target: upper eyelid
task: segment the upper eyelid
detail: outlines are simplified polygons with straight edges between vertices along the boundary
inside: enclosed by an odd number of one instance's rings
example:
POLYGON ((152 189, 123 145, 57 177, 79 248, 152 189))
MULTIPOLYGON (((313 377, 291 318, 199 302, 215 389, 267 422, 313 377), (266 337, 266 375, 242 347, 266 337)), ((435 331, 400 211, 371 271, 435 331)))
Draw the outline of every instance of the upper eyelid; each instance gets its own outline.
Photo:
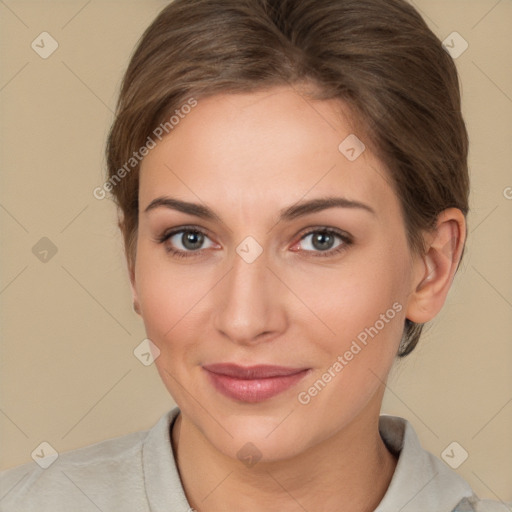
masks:
POLYGON ((321 226, 323 227, 318 227, 306 228, 306 231, 301 235, 299 240, 302 240, 304 237, 317 232, 325 232, 332 233, 339 237, 343 239, 347 239, 351 241, 353 240, 353 236, 346 231, 341 229, 327 226, 321 226))
POLYGON ((168 238, 177 234, 184 232, 190 231, 194 231, 199 232, 209 237, 209 231, 203 228, 191 225, 192 226, 182 226, 174 228, 165 229, 162 234, 158 236, 159 239, 164 238, 168 238))
MULTIPOLYGON (((209 230, 205 228, 193 225, 186 225, 164 230, 162 237, 171 234, 176 234, 185 231, 195 231, 200 232, 204 234, 209 234, 209 230)), ((349 233, 342 229, 329 226, 325 225, 319 225, 317 226, 311 226, 303 229, 302 237, 313 232, 322 231, 330 231, 334 232, 338 234, 345 234, 350 237, 349 233)))

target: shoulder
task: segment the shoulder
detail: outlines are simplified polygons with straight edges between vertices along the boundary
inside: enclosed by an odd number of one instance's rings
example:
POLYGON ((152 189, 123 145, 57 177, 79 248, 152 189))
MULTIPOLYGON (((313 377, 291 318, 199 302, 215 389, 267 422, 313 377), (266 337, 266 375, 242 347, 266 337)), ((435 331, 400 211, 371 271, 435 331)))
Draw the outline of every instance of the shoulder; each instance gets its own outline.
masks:
POLYGON ((436 456, 422 448, 421 444, 411 424, 405 419, 393 416, 381 415, 379 422, 379 430, 382 438, 389 450, 397 456, 398 462, 387 492, 375 512, 387 512, 393 510, 400 510, 404 512, 416 512, 420 510, 429 510, 441 512, 512 512, 512 505, 490 500, 482 500, 477 497, 469 484, 462 477, 436 456))
POLYGON ((485 499, 480 499, 474 495, 468 498, 464 498, 456 507, 452 512, 510 512, 512 509, 512 503, 504 503, 496 501, 485 499))
MULTIPOLYGON (((137 489, 141 489, 142 473, 141 455, 142 443, 148 431, 140 431, 104 441, 82 448, 62 453, 52 462, 42 456, 40 466, 34 461, 0 472, 0 511, 5 512, 60 511, 69 509, 69 504, 74 503, 73 510, 105 510, 109 509, 109 502, 114 502, 118 505, 124 504, 127 496, 133 497, 137 489)), ((125 510, 137 510, 127 505, 125 510)))

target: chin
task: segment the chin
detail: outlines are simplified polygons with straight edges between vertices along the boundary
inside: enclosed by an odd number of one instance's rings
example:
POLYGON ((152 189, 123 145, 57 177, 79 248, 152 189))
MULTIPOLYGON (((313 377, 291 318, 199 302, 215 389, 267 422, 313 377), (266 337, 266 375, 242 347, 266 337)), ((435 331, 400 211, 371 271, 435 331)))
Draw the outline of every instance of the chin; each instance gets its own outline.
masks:
MULTIPOLYGON (((307 418, 302 418, 295 412, 289 413, 294 409, 290 407, 280 406, 273 411, 265 414, 258 414, 233 410, 232 414, 223 416, 222 425, 224 429, 218 428, 212 429, 209 419, 203 424, 204 416, 191 419, 200 421, 196 424, 210 444, 226 456, 244 462, 245 458, 258 459, 259 462, 274 462, 292 458, 302 453, 322 439, 315 439, 315 432, 310 432, 307 418)), ((326 435, 326 432, 317 432, 317 435, 326 435)))
POLYGON ((239 460, 248 466, 254 465, 254 463, 272 463, 292 458, 305 451, 308 447, 301 444, 303 441, 289 435, 281 435, 277 434, 268 436, 268 433, 256 432, 247 429, 244 435, 236 436, 228 442, 224 442, 217 446, 215 440, 211 440, 212 444, 220 451, 230 458, 239 460))

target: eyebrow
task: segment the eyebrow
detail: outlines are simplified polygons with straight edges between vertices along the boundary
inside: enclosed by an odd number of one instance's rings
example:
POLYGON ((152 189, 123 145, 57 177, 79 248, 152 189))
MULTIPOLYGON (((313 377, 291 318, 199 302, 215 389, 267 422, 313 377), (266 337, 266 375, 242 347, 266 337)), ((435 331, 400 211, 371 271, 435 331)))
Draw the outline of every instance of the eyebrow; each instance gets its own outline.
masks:
MULTIPOLYGON (((279 221, 289 221, 305 215, 336 207, 356 209, 361 209, 370 213, 376 215, 375 211, 369 206, 361 202, 340 197, 331 197, 318 198, 297 203, 285 208, 280 211, 279 221)), ((210 208, 200 204, 180 200, 166 196, 155 198, 143 211, 146 213, 157 208, 162 207, 175 210, 207 220, 214 220, 222 222, 221 218, 210 208)))

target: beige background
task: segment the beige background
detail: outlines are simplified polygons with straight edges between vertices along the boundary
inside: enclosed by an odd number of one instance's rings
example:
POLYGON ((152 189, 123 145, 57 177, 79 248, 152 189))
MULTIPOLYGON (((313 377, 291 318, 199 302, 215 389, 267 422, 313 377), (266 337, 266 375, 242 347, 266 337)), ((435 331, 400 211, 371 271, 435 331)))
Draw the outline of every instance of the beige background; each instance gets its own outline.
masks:
MULTIPOLYGON (((104 163, 103 150, 122 73, 138 38, 166 1, 55 1, 35 2, 0 0, 2 64, 0 69, 1 159, 0 221, 3 236, 0 281, 1 335, 0 469, 30 461, 30 453, 44 440, 60 452, 152 426, 173 403, 153 366, 143 366, 132 352, 145 337, 141 320, 133 312, 113 203, 94 199, 92 190, 103 183, 104 163), (42 59, 31 47, 31 42, 45 30, 60 44, 50 58, 42 59), (31 250, 42 237, 48 237, 59 251, 45 263, 39 260, 31 250)), ((442 314, 429 327, 417 351, 394 367, 384 405, 384 412, 404 416, 413 423, 425 447, 438 456, 454 440, 470 454, 458 470, 481 496, 512 501, 512 227, 512 82, 511 49, 512 3, 508 0, 418 0, 414 2, 441 40, 457 30, 470 46, 456 61, 462 80, 464 110, 471 141, 472 211, 469 218, 470 234, 466 256, 442 314)))

